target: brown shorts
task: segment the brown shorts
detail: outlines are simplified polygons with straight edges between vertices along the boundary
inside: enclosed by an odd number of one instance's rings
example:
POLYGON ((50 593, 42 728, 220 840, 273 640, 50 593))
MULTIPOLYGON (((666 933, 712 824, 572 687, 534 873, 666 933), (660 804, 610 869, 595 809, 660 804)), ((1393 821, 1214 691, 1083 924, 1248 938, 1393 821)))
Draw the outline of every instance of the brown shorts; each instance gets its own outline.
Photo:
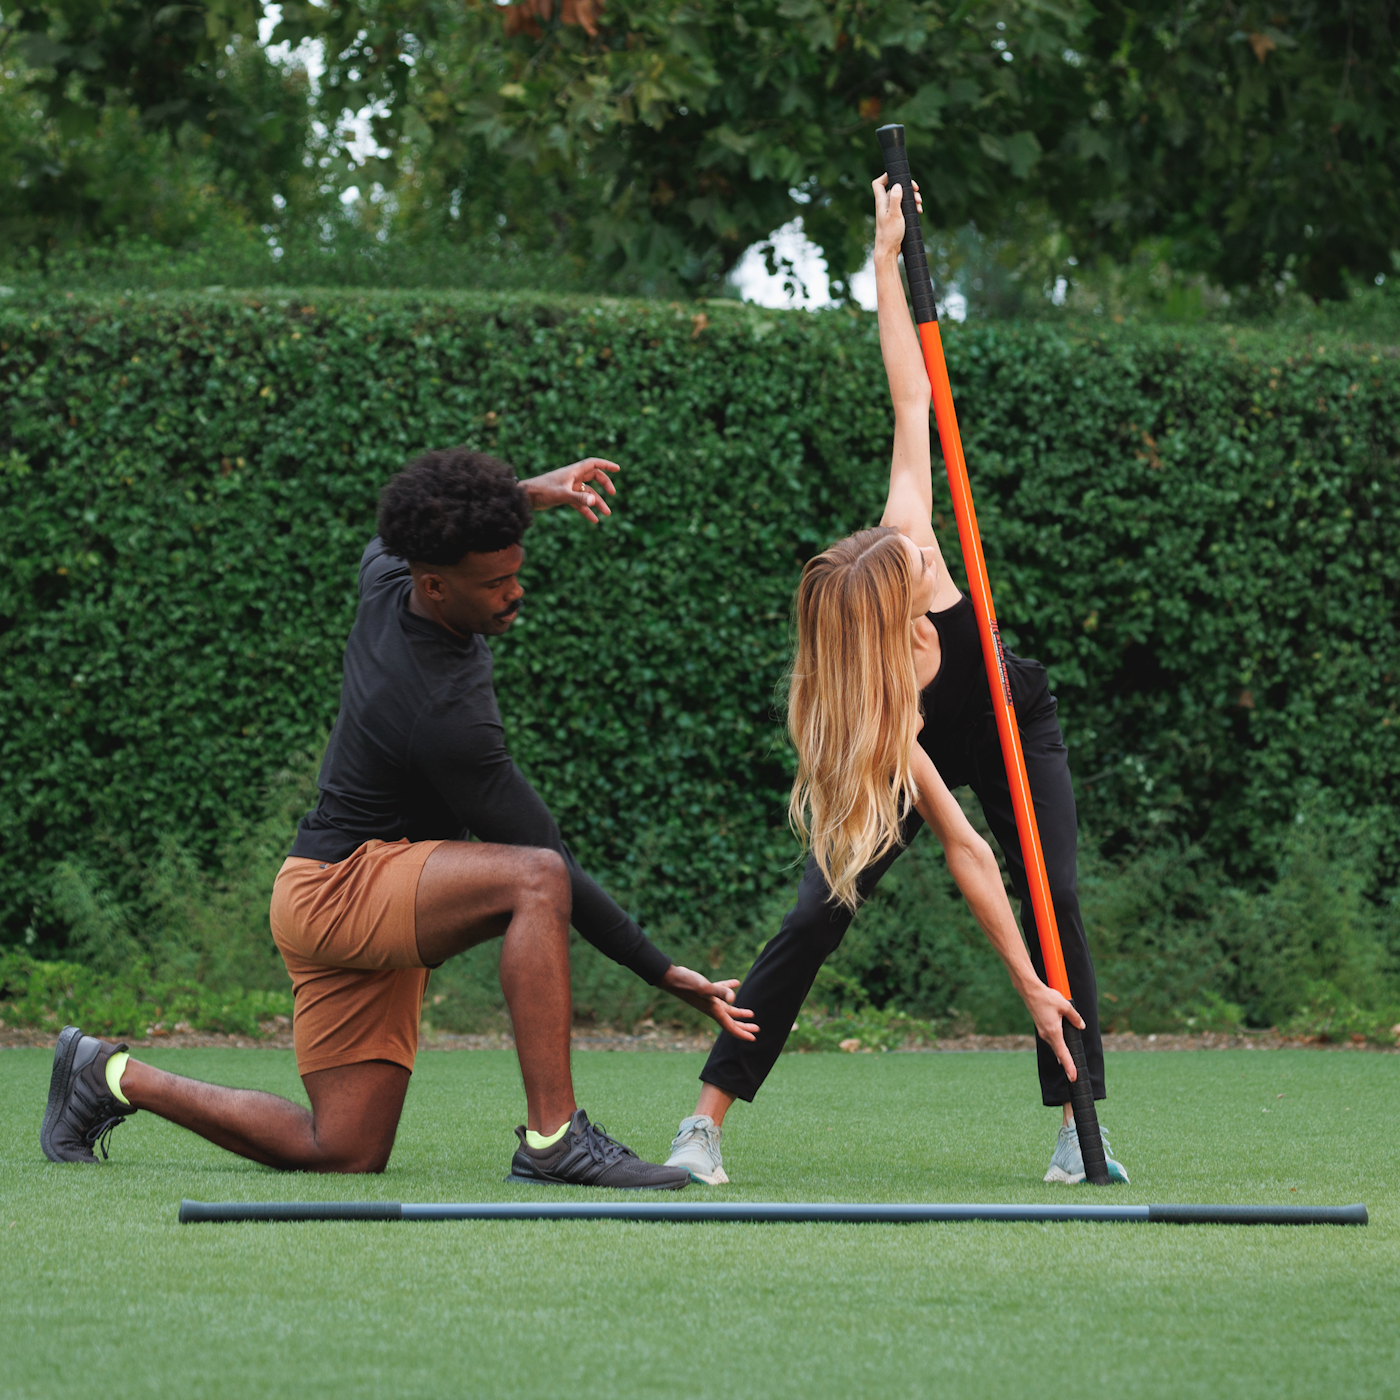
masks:
POLYGON ((288 857, 275 880, 270 912, 272 934, 292 979, 294 994, 293 1037, 299 1073, 382 1059, 414 1069, 422 1001, 430 974, 418 955, 415 931, 416 890, 423 865, 441 841, 389 842, 370 840, 340 862, 323 864, 313 859, 288 857))

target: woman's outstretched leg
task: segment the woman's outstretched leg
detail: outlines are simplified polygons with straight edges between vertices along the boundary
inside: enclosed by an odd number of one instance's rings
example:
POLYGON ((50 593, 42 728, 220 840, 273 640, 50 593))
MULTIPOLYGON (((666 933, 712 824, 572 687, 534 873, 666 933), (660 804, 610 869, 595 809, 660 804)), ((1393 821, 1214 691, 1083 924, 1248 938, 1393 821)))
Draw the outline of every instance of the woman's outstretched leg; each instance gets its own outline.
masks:
MULTIPOLYGON (((1096 977, 1077 894, 1077 815, 1066 749, 1053 706, 1021 723, 1021 738, 1063 955, 1075 1006, 1085 1023, 1082 1037, 1095 1100, 1106 1098, 1103 1045, 1099 1020, 1096 977)), ((990 743, 979 753, 974 788, 1006 860, 1014 889, 1021 900, 1021 921, 1036 974, 1044 979, 1045 971, 1000 748, 990 743)), ((1037 1065, 1044 1104, 1061 1108, 1062 1123, 1046 1181, 1074 1182, 1084 1179, 1083 1161, 1070 1102, 1070 1086, 1063 1068, 1044 1040, 1037 1040, 1037 1065)), ((1113 1158, 1106 1132, 1102 1133, 1111 1179, 1127 1182, 1126 1170, 1113 1158)))
MULTIPOLYGON (((1053 709, 1021 723, 1021 738, 1062 949, 1076 1008, 1085 1022, 1083 1040, 1096 1100, 1106 1097, 1102 1041, 1098 1016, 1096 980, 1077 894, 1077 815, 1066 747, 1053 709)), ((1045 972, 1001 750, 993 741, 981 751, 973 786, 988 822, 1005 857, 1014 890, 1021 901, 1021 918, 1035 972, 1044 980, 1045 972)), ((1037 1062, 1044 1104, 1058 1106, 1069 1103, 1069 1081, 1054 1054, 1043 1041, 1037 1041, 1037 1062)))
MULTIPOLYGON (((754 1042, 744 1042, 721 1032, 701 1073, 702 1082, 731 1097, 751 1102, 780 1055, 822 963, 838 948, 855 915, 853 911, 833 901, 815 858, 808 858, 795 905, 784 919, 777 935, 765 946, 736 994, 736 1004, 754 1010, 754 1019, 762 1029, 754 1042)), ((911 812, 899 844, 861 874, 858 884, 859 898, 863 903, 924 823, 917 813, 911 812)))
MULTIPOLYGON (((711 1185, 726 1182, 720 1150, 720 1135, 725 1114, 736 1098, 752 1101, 779 1057, 822 963, 836 950, 853 920, 853 911, 834 901, 815 859, 809 857, 799 888, 797 900, 773 939, 765 946, 736 994, 736 1005, 753 1010, 760 1032, 752 1043, 721 1032, 701 1073, 702 1087, 694 1114, 682 1121, 666 1165, 686 1167, 695 1179, 711 1185)), ((868 897, 923 824, 917 812, 911 812, 904 826, 901 843, 861 874, 858 884, 860 901, 868 897)))

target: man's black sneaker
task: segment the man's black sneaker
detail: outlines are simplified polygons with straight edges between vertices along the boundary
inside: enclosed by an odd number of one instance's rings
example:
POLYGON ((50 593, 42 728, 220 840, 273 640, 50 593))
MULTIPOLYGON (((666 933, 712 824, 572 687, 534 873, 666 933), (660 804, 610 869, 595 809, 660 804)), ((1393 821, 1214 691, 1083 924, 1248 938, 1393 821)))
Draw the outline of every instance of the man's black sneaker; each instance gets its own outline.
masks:
POLYGON ((610 1137, 601 1126, 590 1123, 584 1110, 576 1110, 562 1139, 547 1148, 538 1150, 527 1145, 524 1125, 515 1130, 521 1144, 512 1159, 511 1179, 540 1183, 632 1189, 680 1190, 690 1180, 688 1170, 641 1161, 634 1151, 610 1137))
POLYGON ((78 1027, 68 1026, 61 1033, 56 1047, 48 1101, 39 1139, 45 1156, 56 1162, 97 1162, 92 1147, 100 1145, 103 1157, 108 1157, 107 1140, 115 1127, 137 1109, 113 1097, 106 1082, 106 1065, 111 1056, 129 1047, 84 1035, 78 1027))

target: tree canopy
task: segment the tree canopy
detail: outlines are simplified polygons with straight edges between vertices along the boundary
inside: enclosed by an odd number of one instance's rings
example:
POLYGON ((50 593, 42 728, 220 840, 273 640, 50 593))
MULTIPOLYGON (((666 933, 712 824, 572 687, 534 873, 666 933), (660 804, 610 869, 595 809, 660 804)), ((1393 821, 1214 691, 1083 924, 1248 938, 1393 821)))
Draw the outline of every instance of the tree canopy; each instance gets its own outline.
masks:
POLYGON ((1124 259, 1144 238, 1168 239, 1177 265, 1201 271, 1228 288, 1293 276, 1313 296, 1340 297, 1346 272, 1365 279, 1390 271, 1400 225, 1400 10, 1384 0, 1275 0, 1232 3, 1204 0, 1137 5, 1102 0, 1087 19, 1081 49, 1053 87, 1039 95, 1038 130, 1060 132, 1040 170, 1041 190, 1078 255, 1124 259))
POLYGON ((9 247, 51 248, 132 231, 174 244, 221 215, 260 223, 304 185, 312 118, 306 74, 272 63, 256 42, 260 0, 233 0, 175 5, 156 0, 8 0, 0 5, 0 164, 11 194, 0 220, 9 247))
POLYGON ((129 180, 120 224, 171 240, 192 221, 154 217, 176 151, 191 171, 188 188, 214 191, 251 226, 326 220, 347 185, 375 191, 372 217, 383 237, 498 247, 544 255, 634 289, 715 290, 747 248, 796 216, 825 254, 837 296, 864 261, 870 236, 868 181, 879 168, 874 126, 902 121, 934 229, 972 228, 1008 247, 1042 287, 1102 260, 1123 264, 1149 244, 1173 265, 1231 289, 1292 283, 1315 297, 1343 296, 1348 280, 1385 274, 1400 243, 1400 60, 1397 11, 1382 0, 1092 0, 334 0, 283 4, 273 40, 319 45, 325 64, 314 89, 256 45, 261 1, 1 0, 0 158, 16 173, 20 204, 6 216, 21 240, 41 246, 113 232, 101 145, 146 151, 146 176, 129 180), (366 111, 378 151, 351 156, 344 118, 366 111))

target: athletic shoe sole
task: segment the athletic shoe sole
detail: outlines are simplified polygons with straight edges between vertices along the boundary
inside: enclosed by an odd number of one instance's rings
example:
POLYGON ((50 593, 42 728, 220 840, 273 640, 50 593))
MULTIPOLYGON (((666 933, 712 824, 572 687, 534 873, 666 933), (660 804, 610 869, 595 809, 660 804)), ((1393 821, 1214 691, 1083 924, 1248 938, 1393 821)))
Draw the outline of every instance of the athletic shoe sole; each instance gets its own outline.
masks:
POLYGON ((692 1181, 700 1184, 711 1185, 729 1184, 729 1179, 723 1168, 718 1168, 713 1174, 707 1175, 690 1168, 686 1168, 692 1181))
POLYGON ((71 1091, 74 1058, 83 1033, 78 1027, 68 1026, 61 1033, 57 1042, 46 1110, 40 1134, 40 1145, 46 1157, 53 1162, 65 1162, 52 1148, 52 1132, 71 1091))
MULTIPOLYGON (((511 1172, 504 1180, 508 1183, 548 1186, 585 1186, 585 1183, 571 1182, 536 1176, 528 1176, 511 1172)), ((676 1182, 651 1185, 621 1186, 600 1186, 587 1188, 614 1191, 628 1191, 661 1190, 671 1191, 683 1189, 688 1183, 688 1178, 676 1182)))
MULTIPOLYGON (((1079 1184, 1086 1180, 1085 1173, 1071 1174, 1058 1167, 1052 1167, 1046 1174, 1043 1180, 1048 1183, 1079 1184)), ((1111 1182, 1130 1185, 1128 1176, 1119 1163, 1109 1162, 1108 1167, 1111 1182)))

